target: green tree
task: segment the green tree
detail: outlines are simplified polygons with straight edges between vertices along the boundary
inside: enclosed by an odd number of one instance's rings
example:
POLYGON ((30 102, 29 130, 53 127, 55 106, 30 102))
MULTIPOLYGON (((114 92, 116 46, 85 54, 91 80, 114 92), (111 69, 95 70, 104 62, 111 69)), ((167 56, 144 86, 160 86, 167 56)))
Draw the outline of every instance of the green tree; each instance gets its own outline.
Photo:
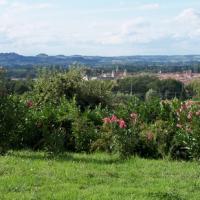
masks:
POLYGON ((187 88, 190 92, 190 94, 191 92, 190 97, 191 95, 198 99, 200 99, 200 80, 195 80, 191 82, 187 87, 187 88))
POLYGON ((114 89, 115 92, 120 92, 125 93, 134 94, 143 99, 145 98, 145 95, 148 90, 151 89, 153 84, 159 80, 157 77, 145 75, 145 76, 130 77, 123 79, 121 79, 117 81, 117 85, 114 89))
POLYGON ((163 99, 172 99, 176 97, 177 98, 181 99, 185 99, 186 97, 186 93, 184 84, 182 82, 172 79, 168 79, 164 80, 161 80, 156 86, 157 91, 159 92, 163 99))

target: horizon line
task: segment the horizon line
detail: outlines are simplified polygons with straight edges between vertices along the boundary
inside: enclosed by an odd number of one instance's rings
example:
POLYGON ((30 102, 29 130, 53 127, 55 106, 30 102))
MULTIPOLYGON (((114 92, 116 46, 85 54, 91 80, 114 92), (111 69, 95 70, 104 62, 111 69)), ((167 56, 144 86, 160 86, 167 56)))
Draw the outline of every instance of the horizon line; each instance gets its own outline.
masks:
POLYGON ((124 55, 111 55, 113 56, 100 55, 78 54, 73 54, 69 55, 63 54, 54 54, 40 53, 32 55, 28 55, 15 52, 0 52, 0 54, 15 54, 20 56, 29 57, 35 57, 44 55, 45 56, 51 57, 60 56, 71 57, 75 56, 79 57, 77 56, 84 57, 108 57, 106 58, 113 57, 128 57, 145 56, 149 57, 158 56, 200 56, 200 52, 199 54, 140 54, 124 55))

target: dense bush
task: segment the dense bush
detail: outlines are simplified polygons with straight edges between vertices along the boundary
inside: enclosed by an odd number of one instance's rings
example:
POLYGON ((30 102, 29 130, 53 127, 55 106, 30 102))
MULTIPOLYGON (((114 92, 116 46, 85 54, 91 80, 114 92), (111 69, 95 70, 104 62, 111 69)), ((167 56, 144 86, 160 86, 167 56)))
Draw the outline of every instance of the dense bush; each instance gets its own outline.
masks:
POLYGON ((168 89, 182 91, 181 95, 174 99, 170 96, 165 96, 170 99, 161 100, 156 85, 161 82, 154 77, 147 77, 147 79, 142 81, 141 77, 136 79, 134 83, 136 86, 141 83, 145 85, 143 98, 130 94, 124 94, 123 91, 115 93, 112 92, 114 86, 114 90, 118 87, 125 87, 129 88, 129 84, 124 80, 118 81, 117 85, 112 81, 85 81, 83 78, 83 71, 79 69, 73 69, 68 72, 61 73, 53 72, 44 74, 35 81, 32 91, 27 92, 22 95, 8 95, 3 77, 0 80, 0 152, 2 154, 10 149, 29 148, 33 150, 43 150, 53 153, 60 153, 64 151, 85 152, 90 153, 94 151, 105 151, 111 153, 118 153, 121 157, 126 158, 132 155, 137 155, 148 158, 159 158, 170 157, 176 159, 200 159, 200 103, 197 101, 183 101, 184 93, 182 85, 173 81, 164 81, 160 87, 163 95, 168 89), (151 83, 147 88, 148 79, 151 83))
POLYGON ((200 158, 200 108, 200 103, 192 101, 182 102, 181 106, 177 111, 177 120, 178 118, 177 128, 178 128, 176 136, 176 144, 181 148, 178 153, 182 153, 183 150, 184 154, 183 157, 192 158, 200 158))
POLYGON ((59 104, 57 105, 49 102, 44 104, 40 104, 40 107, 34 102, 30 100, 28 101, 29 109, 27 113, 26 124, 25 123, 26 128, 26 132, 24 132, 23 139, 23 145, 35 149, 42 148, 48 150, 46 151, 60 152, 65 149, 70 149, 72 144, 71 145, 72 140, 71 129, 73 121, 78 117, 78 109, 75 100, 70 101, 65 99, 66 98, 61 98, 59 104))
POLYGON ((0 154, 5 153, 8 149, 13 148, 19 148, 21 145, 22 140, 21 135, 24 131, 25 130, 24 123, 26 119, 25 116, 27 111, 25 105, 21 102, 19 98, 10 96, 1 96, 0 99, 0 154))

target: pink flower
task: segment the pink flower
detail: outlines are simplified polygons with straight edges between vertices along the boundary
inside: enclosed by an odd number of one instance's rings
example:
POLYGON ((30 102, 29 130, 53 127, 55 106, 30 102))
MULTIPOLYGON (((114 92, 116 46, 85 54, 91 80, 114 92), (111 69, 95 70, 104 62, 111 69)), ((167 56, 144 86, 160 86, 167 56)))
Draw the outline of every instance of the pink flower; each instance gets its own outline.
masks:
POLYGON ((111 122, 118 122, 118 118, 114 115, 112 115, 111 120, 110 118, 111 122))
POLYGON ((30 108, 34 105, 33 104, 32 100, 29 100, 27 103, 27 107, 30 108))
POLYGON ((195 113, 197 115, 195 116, 200 116, 200 110, 195 113))
POLYGON ((192 119, 193 113, 191 112, 189 112, 187 117, 190 121, 192 119))
POLYGON ((103 119, 103 122, 106 124, 111 123, 111 119, 108 117, 107 117, 103 119))
POLYGON ((190 133, 192 132, 192 129, 188 127, 186 127, 186 131, 190 133))
POLYGON ((182 128, 182 125, 180 124, 175 125, 179 128, 182 128))
POLYGON ((138 118, 138 114, 133 112, 134 113, 130 113, 132 114, 130 115, 134 123, 136 123, 138 118))
POLYGON ((187 108, 189 108, 193 105, 196 104, 192 101, 187 101, 185 105, 186 105, 187 108))
POLYGON ((188 102, 187 104, 183 103, 181 107, 182 107, 183 110, 187 110, 188 105, 189 106, 188 102))
POLYGON ((147 135, 147 139, 148 141, 152 141, 154 138, 154 134, 152 132, 148 132, 147 135))
POLYGON ((122 119, 121 118, 118 122, 120 128, 126 128, 127 126, 124 120, 122 119))
POLYGON ((176 111, 177 116, 180 116, 180 112, 181 112, 179 109, 177 110, 176 111))

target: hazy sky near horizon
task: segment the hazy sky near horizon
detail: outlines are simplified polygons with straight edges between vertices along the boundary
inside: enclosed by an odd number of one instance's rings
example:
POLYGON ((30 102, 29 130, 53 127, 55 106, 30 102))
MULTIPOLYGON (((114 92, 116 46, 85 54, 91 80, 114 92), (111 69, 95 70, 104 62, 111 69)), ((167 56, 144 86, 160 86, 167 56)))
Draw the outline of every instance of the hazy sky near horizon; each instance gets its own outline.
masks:
POLYGON ((200 54, 200 0, 104 0, 8 0, 0 0, 0 52, 14 52, 26 55, 35 55, 41 53, 46 53, 52 55, 62 54, 69 55, 79 54, 86 55, 119 56, 120 55, 144 55, 167 54, 171 55, 176 54, 200 54))

